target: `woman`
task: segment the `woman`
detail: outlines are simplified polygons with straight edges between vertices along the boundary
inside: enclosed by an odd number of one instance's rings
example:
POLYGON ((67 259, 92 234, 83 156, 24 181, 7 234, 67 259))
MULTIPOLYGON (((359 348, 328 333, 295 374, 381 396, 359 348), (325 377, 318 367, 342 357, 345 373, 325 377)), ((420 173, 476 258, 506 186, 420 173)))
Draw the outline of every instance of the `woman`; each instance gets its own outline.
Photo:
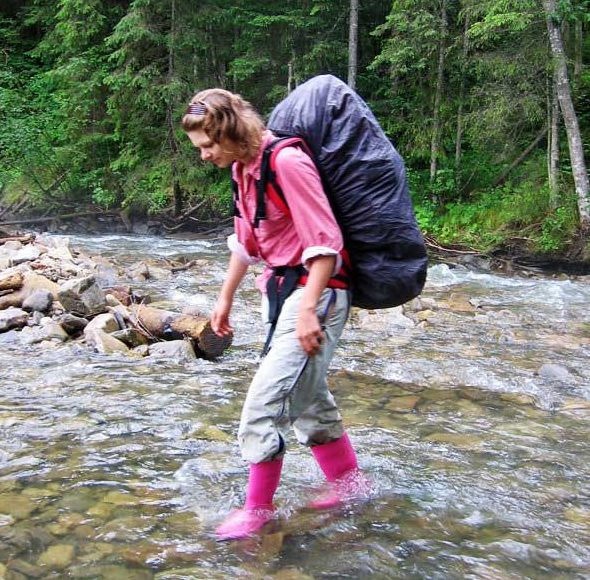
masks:
POLYGON ((263 311, 265 315, 276 308, 274 291, 269 305, 269 294, 296 272, 294 289, 287 297, 278 315, 270 349, 263 359, 250 387, 243 407, 238 436, 242 457, 251 464, 244 508, 232 513, 217 529, 219 539, 241 538, 257 533, 274 515, 273 497, 279 483, 286 445, 284 435, 291 425, 299 442, 309 447, 330 484, 329 492, 310 505, 319 509, 335 506, 356 496, 366 487, 366 481, 359 471, 354 451, 342 425, 341 417, 326 381, 329 364, 349 312, 349 291, 343 287, 341 273, 343 245, 342 235, 325 194, 315 164, 303 151, 295 147, 282 148, 276 155, 276 176, 288 207, 287 211, 266 195, 266 219, 255 220, 257 205, 256 187, 263 151, 275 138, 250 104, 238 95, 219 89, 209 89, 194 96, 182 121, 182 125, 193 145, 200 150, 201 158, 222 168, 232 166, 232 176, 237 184, 235 232, 227 241, 231 254, 227 274, 211 317, 212 328, 220 336, 232 335, 233 331, 229 318, 235 293, 250 264, 262 260, 267 267, 256 282, 263 295, 263 311))

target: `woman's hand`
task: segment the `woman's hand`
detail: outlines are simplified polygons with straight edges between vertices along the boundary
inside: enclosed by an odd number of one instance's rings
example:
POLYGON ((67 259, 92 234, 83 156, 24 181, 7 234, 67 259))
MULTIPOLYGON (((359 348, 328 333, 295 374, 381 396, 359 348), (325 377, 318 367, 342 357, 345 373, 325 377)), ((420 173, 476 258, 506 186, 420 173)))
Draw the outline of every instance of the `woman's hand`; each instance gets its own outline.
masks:
POLYGON ((310 356, 317 354, 320 350, 322 342, 325 338, 315 309, 300 310, 296 326, 296 335, 305 353, 310 356))
POLYGON ((232 301, 224 298, 220 297, 215 306, 211 318, 211 326, 216 335, 221 337, 233 335, 234 331, 233 327, 229 324, 229 315, 232 305, 232 301))

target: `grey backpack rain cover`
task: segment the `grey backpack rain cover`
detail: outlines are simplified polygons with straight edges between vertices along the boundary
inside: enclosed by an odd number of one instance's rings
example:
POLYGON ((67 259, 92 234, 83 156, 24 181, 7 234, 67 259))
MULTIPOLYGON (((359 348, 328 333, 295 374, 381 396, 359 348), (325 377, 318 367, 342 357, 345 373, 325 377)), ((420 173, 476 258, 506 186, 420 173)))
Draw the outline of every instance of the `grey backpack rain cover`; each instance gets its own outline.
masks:
POLYGON ((403 159, 392 145, 367 105, 360 96, 341 80, 331 75, 323 75, 312 78, 300 86, 275 107, 269 118, 268 128, 278 135, 296 135, 302 137, 312 152, 336 218, 343 232, 345 247, 350 255, 352 270, 353 305, 369 309, 387 308, 402 304, 420 294, 426 280, 427 256, 423 238, 417 224, 411 202, 403 159))

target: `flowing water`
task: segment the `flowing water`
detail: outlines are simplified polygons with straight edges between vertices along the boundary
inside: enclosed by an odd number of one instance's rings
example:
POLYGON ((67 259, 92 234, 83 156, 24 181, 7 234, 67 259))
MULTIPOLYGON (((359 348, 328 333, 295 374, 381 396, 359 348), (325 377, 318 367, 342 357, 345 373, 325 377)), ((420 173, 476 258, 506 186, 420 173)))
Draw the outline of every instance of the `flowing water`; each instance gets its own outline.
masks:
MULTIPOLYGON (((95 354, 76 341, 51 348, 23 344, 17 332, 0 334, 0 577, 19 580, 29 578, 157 579, 262 578, 292 579, 361 578, 443 579, 590 578, 590 377, 590 281, 543 277, 505 277, 439 264, 431 266, 423 299, 402 317, 391 311, 353 313, 332 366, 331 383, 363 468, 375 482, 372 500, 337 512, 311 513, 302 508, 322 480, 310 454, 291 439, 277 500, 282 518, 268 534, 250 541, 218 543, 212 532, 219 520, 242 502, 246 475, 235 441, 240 408, 264 338, 252 273, 237 297, 233 321, 237 333, 233 345, 220 360, 176 363, 95 354)), ((133 285, 149 293, 159 306, 175 309, 192 306, 209 313, 223 278, 226 254, 223 241, 185 241, 146 237, 72 237, 71 246, 91 255, 108 257, 124 267, 141 260, 199 259, 198 266, 163 279, 133 285)), ((104 262, 98 274, 104 283, 115 280, 116 269, 104 262)))

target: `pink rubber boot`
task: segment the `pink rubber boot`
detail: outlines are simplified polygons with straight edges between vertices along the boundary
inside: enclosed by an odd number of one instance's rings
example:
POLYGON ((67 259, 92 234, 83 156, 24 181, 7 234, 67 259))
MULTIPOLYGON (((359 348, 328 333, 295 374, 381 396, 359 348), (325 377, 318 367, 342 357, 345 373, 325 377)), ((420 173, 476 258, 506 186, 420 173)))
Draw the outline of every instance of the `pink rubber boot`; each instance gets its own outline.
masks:
POLYGON ((244 507, 231 513, 217 529, 216 534, 219 540, 241 539, 253 535, 274 517, 275 508, 272 501, 280 480, 283 458, 250 465, 249 479, 246 500, 244 507))
POLYGON ((324 444, 311 447, 312 452, 316 460, 329 482, 328 490, 307 506, 313 509, 327 509, 337 507, 347 502, 366 496, 370 490, 370 482, 363 473, 359 470, 355 453, 346 432, 340 439, 324 444))

